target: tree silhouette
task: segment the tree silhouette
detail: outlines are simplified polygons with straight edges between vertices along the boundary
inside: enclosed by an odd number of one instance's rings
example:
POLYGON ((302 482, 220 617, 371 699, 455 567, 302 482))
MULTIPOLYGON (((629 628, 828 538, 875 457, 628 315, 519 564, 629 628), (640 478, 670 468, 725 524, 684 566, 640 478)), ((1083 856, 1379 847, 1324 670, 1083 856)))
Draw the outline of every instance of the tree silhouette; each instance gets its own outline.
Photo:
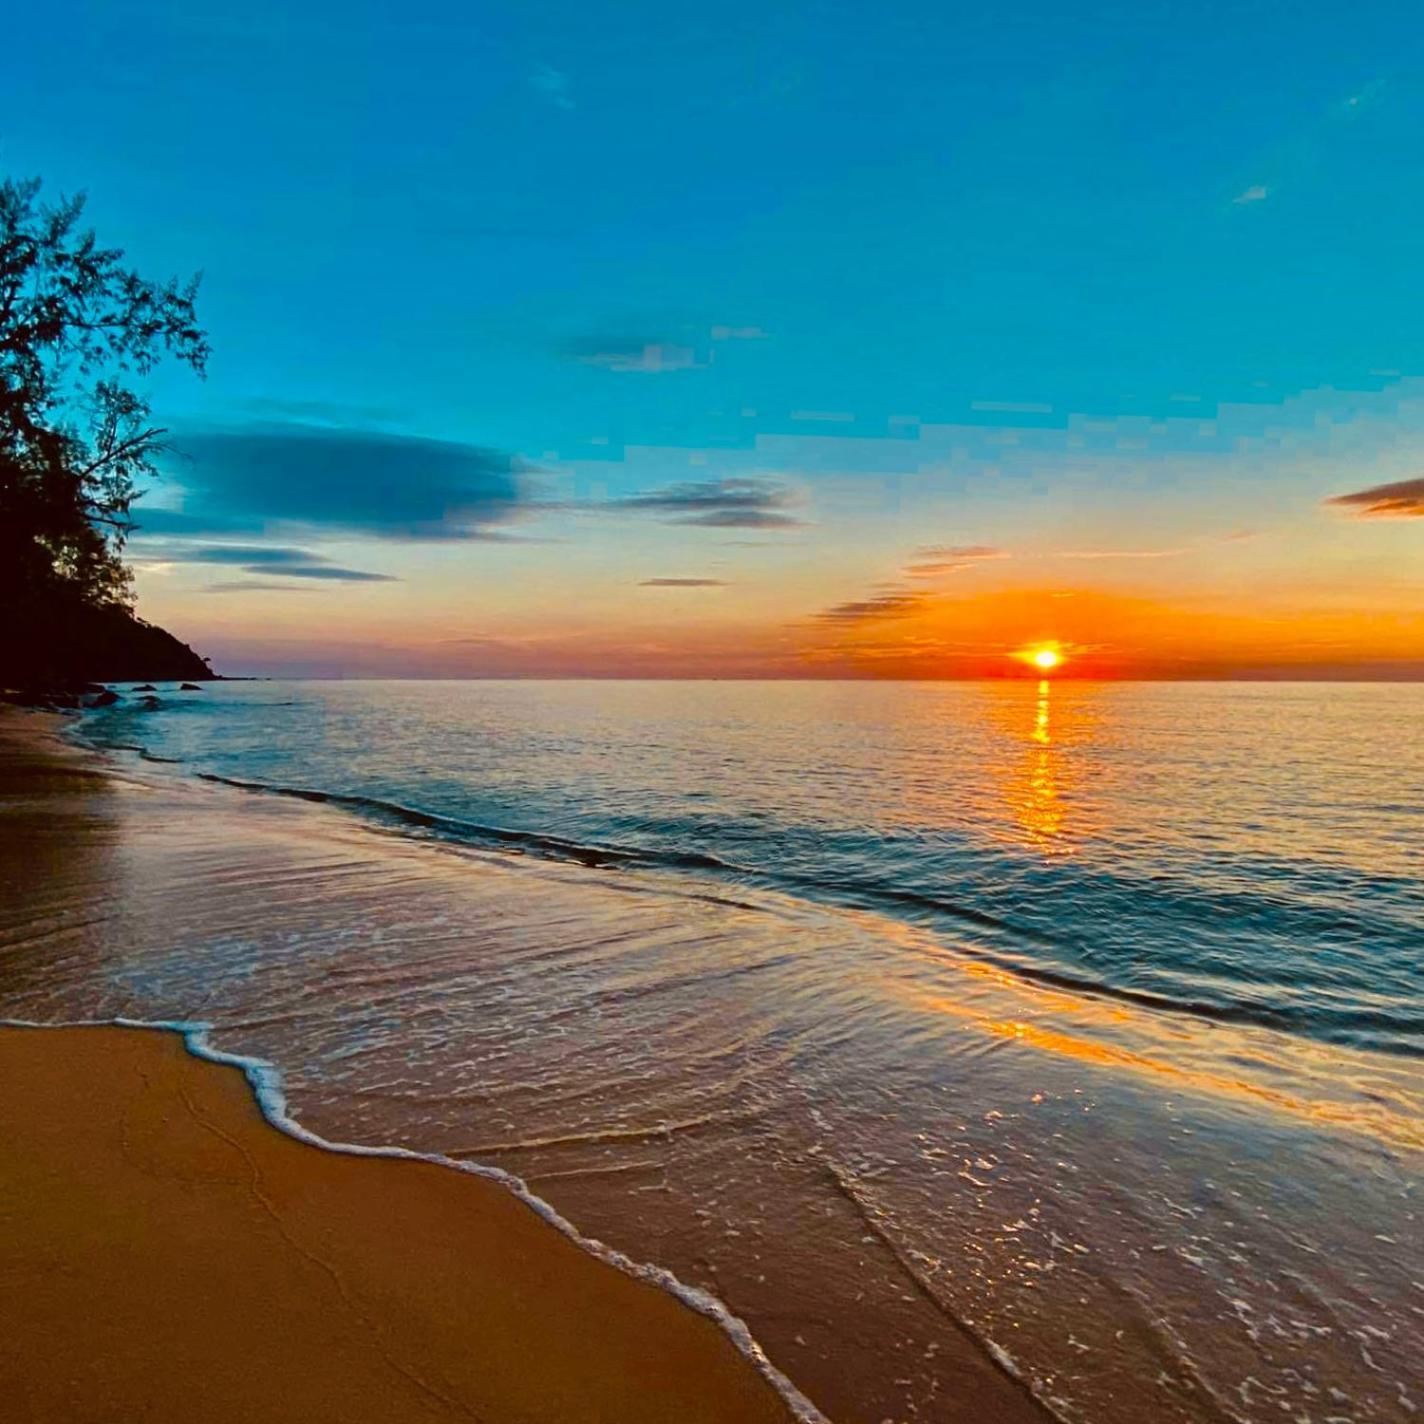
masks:
POLYGON ((146 375, 168 356, 203 374, 210 348, 193 309, 199 278, 155 284, 124 265, 122 251, 100 247, 93 232, 80 227, 84 196, 42 204, 39 180, 0 182, 0 594, 9 618, 33 640, 72 624, 76 610, 128 606, 131 580, 121 556, 140 479, 153 475, 164 432, 151 424, 149 404, 128 382, 146 375))

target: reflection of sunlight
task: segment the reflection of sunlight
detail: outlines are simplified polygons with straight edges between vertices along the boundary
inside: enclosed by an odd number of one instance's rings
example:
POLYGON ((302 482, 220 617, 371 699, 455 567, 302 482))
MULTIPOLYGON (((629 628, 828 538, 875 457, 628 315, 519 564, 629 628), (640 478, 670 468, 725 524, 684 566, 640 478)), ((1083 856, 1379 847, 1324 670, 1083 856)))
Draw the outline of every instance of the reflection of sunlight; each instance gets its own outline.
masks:
POLYGON ((1065 811, 1059 791, 1057 757, 1053 748, 1050 720, 1051 702, 1051 683, 1043 678, 1038 685, 1034 724, 1029 738, 1035 746, 1030 752, 1026 771, 1015 779, 1015 800, 1018 821, 1037 847, 1049 853, 1066 853, 1070 848, 1061 841, 1065 811))
POLYGON ((1049 694, 1049 682, 1044 679, 1039 682, 1036 718, 1033 740, 1044 745, 1051 744, 1049 725, 1050 699, 1049 694))
POLYGON ((933 982, 922 982, 897 973, 880 981, 887 993, 921 1012, 974 1031, 1023 1052, 1066 1059, 1091 1068, 1156 1077, 1168 1087, 1250 1102, 1320 1125, 1368 1133, 1416 1151, 1424 1147, 1424 1122, 1417 1074, 1382 1071, 1377 1054, 1296 1040, 1283 1047, 1274 1031, 1218 1023, 1204 1036, 1190 1017, 1144 1010, 1095 995, 1031 983, 1010 970, 934 946, 920 929, 854 910, 851 917, 894 944, 924 954, 933 966, 933 982))

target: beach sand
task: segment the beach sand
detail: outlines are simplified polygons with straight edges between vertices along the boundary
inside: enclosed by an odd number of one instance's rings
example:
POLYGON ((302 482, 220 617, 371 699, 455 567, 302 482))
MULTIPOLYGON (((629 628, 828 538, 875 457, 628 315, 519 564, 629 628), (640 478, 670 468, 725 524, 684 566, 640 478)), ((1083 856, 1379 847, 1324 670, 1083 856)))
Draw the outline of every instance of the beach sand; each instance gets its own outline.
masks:
MULTIPOLYGON (((0 1411, 7 1420, 79 1423, 196 1417, 212 1424, 297 1420, 662 1421, 787 1421, 791 1410, 718 1324, 663 1290, 593 1256, 498 1183, 432 1163, 337 1154, 300 1141, 267 1124, 241 1071, 190 1056, 178 1034, 151 1028, 0 1028, 0 1411)), ((110 783, 99 760, 55 742, 56 718, 2 710, 0 723, 0 890, 11 907, 25 899, 43 922, 46 898, 100 893, 124 844, 103 792, 110 783)))
MULTIPOLYGON (((779 959, 802 922, 543 861, 432 845, 382 831, 338 809, 243 791, 87 750, 60 735, 65 719, 0 707, 0 1017, 45 1024, 213 1019, 217 1048, 261 1055, 280 1065, 294 1120, 330 1142, 406 1146, 511 1170, 569 1221, 637 1262, 665 1266, 748 1321, 770 1360, 833 1419, 864 1422, 918 1417, 1017 1424, 1043 1417, 1025 1387, 877 1244, 863 1208, 806 1148, 813 1124, 782 1124, 792 1141, 760 1131, 754 1077, 683 1071, 703 1060, 662 1055, 637 1023, 593 1013, 580 970, 607 945, 661 944, 715 969, 779 959), (404 1084, 401 1039, 360 1043, 357 1066, 329 1059, 327 992, 341 1005, 367 993, 373 1031, 393 1013, 433 1052, 404 1084), (554 972, 568 980, 568 999, 540 997, 552 1016, 530 1025, 524 995, 550 996, 554 972), (695 1130, 667 1132, 686 1108, 704 1119, 695 1130), (496 1017, 477 1035, 471 1000, 496 1017), (606 1130, 637 1147, 614 1155, 606 1130)), ((178 1408, 228 1419, 397 1418, 462 1413, 387 1366, 369 1340, 337 1350, 325 1333, 345 1319, 335 1281, 316 1265, 307 1269, 300 1304, 268 1325, 262 1292, 249 1296, 251 1339, 214 1313, 245 1266, 181 1266, 194 1240, 227 1239, 226 1216, 153 1226, 156 1245, 182 1243, 147 1275, 113 1279, 111 1301, 133 1313, 122 1329, 89 1272, 101 1260, 78 1230, 90 1189, 103 1201, 123 1164, 112 1107, 89 1114, 80 1083, 108 1092, 109 1055, 138 1054, 240 1101, 248 1130, 230 1137, 309 1166, 324 1185, 300 1237, 358 1253, 369 1284, 360 1308, 399 1344, 399 1360, 448 1395, 474 1389, 462 1416, 490 1420, 787 1419, 790 1408, 710 1317, 588 1255, 501 1186, 444 1167, 344 1157, 301 1144, 260 1119, 238 1072, 186 1059, 176 1035, 98 1030, 19 1030, 37 1085, 13 1091, 18 1068, 0 1062, 0 1154, 8 1174, 40 1159, 19 1144, 25 1100, 49 1095, 54 1107, 30 1126, 53 1134, 55 1184, 73 1178, 75 1222, 57 1218, 48 1236, 16 1214, 15 1186, 0 1187, 0 1246, 10 1267, 0 1281, 0 1327, 20 1318, 24 1335, 0 1328, 0 1400, 34 1398, 31 1418, 76 1421, 170 1417, 178 1408), (103 1407, 111 1362, 132 1361, 127 1384, 169 1391, 151 1409, 103 1407), (195 1364, 148 1319, 157 1301, 204 1346, 195 1364), (210 1396, 232 1376, 231 1412, 210 1396), (514 1255, 486 1249, 509 1227, 514 1255), (268 1341, 286 1365, 263 1360, 268 1341)), ((297 1284, 295 1253, 252 1204, 248 1177, 234 1176, 230 1201, 265 1231, 242 1258, 289 1271, 262 1286, 280 1300, 297 1284)), ((199 1191, 177 1181, 173 1202, 191 1210, 199 1191)), ((134 1211, 104 1212, 112 1230, 133 1228, 134 1211)), ((112 1247, 142 1257, 142 1242, 112 1247)))
POLYGON ((209 1421, 597 1420, 766 1421, 790 1419, 788 1408, 712 1320, 587 1253, 498 1184, 427 1162, 334 1154, 290 1137, 264 1122, 241 1071, 195 1059, 177 1034, 143 1028, 0 1029, 0 1270, 0 1391, 9 1420, 76 1421, 199 1418, 209 1421))

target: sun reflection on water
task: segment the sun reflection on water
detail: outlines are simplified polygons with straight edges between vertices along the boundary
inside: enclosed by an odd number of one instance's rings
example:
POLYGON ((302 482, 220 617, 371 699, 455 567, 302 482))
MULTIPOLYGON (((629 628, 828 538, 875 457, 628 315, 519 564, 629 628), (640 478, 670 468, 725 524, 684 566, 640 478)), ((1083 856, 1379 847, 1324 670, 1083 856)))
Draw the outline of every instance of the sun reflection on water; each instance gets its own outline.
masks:
POLYGON ((1011 799, 1017 822, 1034 846, 1047 854, 1068 854, 1072 849, 1065 839, 1066 808, 1060 785, 1060 758, 1054 744, 1051 719, 1051 683, 1046 677, 1038 682, 1033 724, 1029 736, 1030 748, 1011 785, 1011 799))

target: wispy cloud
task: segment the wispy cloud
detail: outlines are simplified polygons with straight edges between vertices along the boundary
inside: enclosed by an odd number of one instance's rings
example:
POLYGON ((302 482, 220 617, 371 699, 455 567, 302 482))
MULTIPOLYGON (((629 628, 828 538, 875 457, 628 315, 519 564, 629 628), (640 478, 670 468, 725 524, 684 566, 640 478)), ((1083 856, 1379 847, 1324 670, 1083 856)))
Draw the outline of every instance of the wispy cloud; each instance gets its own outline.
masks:
POLYGON ((1083 549, 1054 551, 1049 557, 1078 560, 1151 560, 1176 557, 1194 552, 1190 545, 1160 549, 1083 549))
POLYGON ((1246 205, 1265 201, 1270 195, 1270 187, 1258 184, 1247 187, 1232 200, 1235 205, 1246 205))
POLYGON ((570 343, 565 352, 568 356, 581 363, 620 373, 659 374, 696 369, 706 364, 693 347, 661 340, 614 334, 593 334, 570 343))
POLYGON ((258 580, 219 581, 205 586, 202 592, 219 594, 250 592, 283 592, 310 593, 315 591, 309 586, 258 580))
POLYGON ((1009 558, 1008 550, 986 545, 959 545, 955 546, 935 545, 916 549, 913 560, 905 570, 907 578, 930 579, 964 570, 984 561, 1009 558))
POLYGON ((657 490, 612 501, 598 507, 665 517, 671 523, 701 527, 763 529, 798 527, 804 522, 791 512, 796 502, 792 491, 779 483, 751 478, 730 478, 716 481, 678 483, 657 490))
POLYGON ((567 111, 572 111, 576 107, 569 93, 569 78, 561 71, 547 64, 540 63, 530 74, 529 83, 532 88, 554 106, 567 111))
POLYGON ((835 624, 854 624, 907 617, 922 610, 931 599, 932 595, 919 590, 893 590, 863 599, 844 602, 823 610, 814 616, 816 622, 835 624))
POLYGON ((716 342, 737 341, 756 341, 768 339, 770 334, 760 327, 752 325, 746 326, 714 325, 710 331, 711 339, 716 342))
POLYGON ((1340 106, 1341 111, 1348 117, 1358 113, 1378 99, 1387 87, 1387 81, 1380 79, 1369 82, 1360 90, 1348 96, 1340 106))
MULTIPOLYGON (((211 545, 164 545, 156 551, 156 557, 162 564, 185 564, 234 565, 251 574, 276 574, 283 578, 354 583, 399 581, 395 576, 338 566, 319 554, 303 549, 286 546, 215 544, 211 545)), ((250 582, 227 585, 210 585, 210 591, 230 591, 254 587, 250 582)))
POLYGON ((1397 518, 1424 517, 1424 478, 1415 478, 1377 486, 1327 499, 1326 504, 1366 518, 1397 518))
POLYGON ((720 588, 728 586, 724 580, 698 577, 656 577, 640 581, 639 586, 649 588, 720 588))

